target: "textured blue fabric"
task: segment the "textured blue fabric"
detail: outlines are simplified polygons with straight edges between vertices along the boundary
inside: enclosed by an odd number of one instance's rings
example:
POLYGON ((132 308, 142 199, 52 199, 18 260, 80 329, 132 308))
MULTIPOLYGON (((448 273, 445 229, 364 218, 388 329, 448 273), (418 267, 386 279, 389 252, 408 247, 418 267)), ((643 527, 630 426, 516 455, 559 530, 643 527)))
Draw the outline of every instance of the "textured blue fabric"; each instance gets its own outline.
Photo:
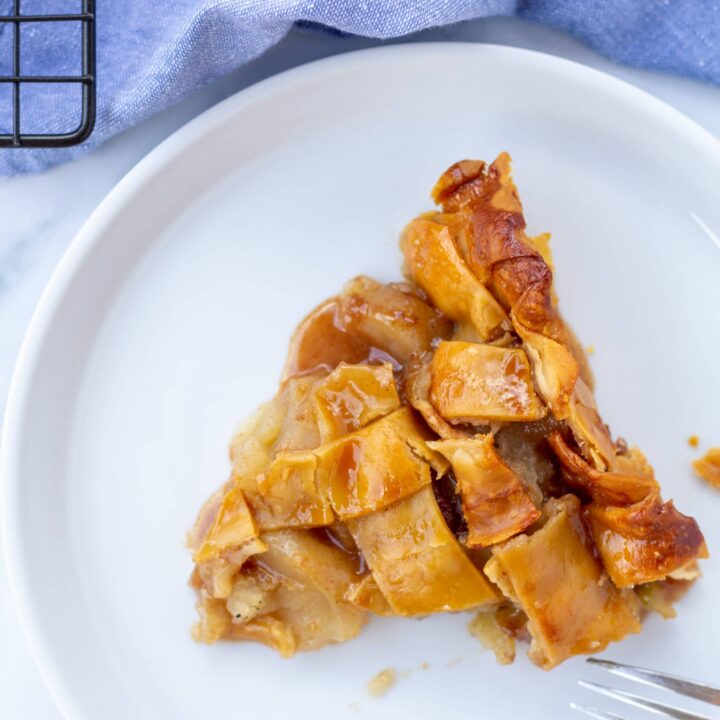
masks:
MULTIPOLYGON (((384 39, 406 35, 422 29, 479 17, 514 15, 563 29, 614 60, 627 64, 688 75, 707 82, 720 83, 720 2, 713 0, 173 0, 159 3, 142 0, 97 0, 98 117, 95 132, 87 143, 74 149, 0 150, 0 175, 36 171, 80 155, 120 131, 181 100, 185 95, 248 62, 279 41, 297 21, 316 22, 345 33, 384 39)), ((77 73, 80 38, 77 25, 24 24, 22 31, 23 73, 77 73)), ((22 131, 55 132, 77 126, 78 87, 70 86, 34 86, 23 90, 22 131)), ((22 12, 77 11, 79 0, 22 0, 22 12)), ((10 27, 0 24, 0 75, 11 71, 10 27)), ((11 87, 0 83, 0 131, 6 131, 11 123, 11 87)), ((0 0, 0 13, 10 12, 11 0, 0 0)))

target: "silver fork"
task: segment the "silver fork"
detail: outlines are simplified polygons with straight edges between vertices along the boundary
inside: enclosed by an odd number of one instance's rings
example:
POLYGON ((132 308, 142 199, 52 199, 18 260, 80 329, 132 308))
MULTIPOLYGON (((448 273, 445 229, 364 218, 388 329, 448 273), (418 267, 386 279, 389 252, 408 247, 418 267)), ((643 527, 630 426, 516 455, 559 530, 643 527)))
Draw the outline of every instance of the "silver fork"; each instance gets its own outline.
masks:
MULTIPOLYGON (((653 687, 671 691, 684 696, 696 699, 720 708, 720 687, 695 681, 656 671, 589 657, 586 661, 615 675, 653 687)), ((647 710, 653 713, 680 720, 718 720, 718 716, 713 717, 696 713, 639 696, 629 692, 614 689, 605 685, 579 680, 578 684, 584 688, 629 705, 647 710)), ((625 720, 622 716, 597 708, 570 702, 572 708, 598 720, 625 720)))

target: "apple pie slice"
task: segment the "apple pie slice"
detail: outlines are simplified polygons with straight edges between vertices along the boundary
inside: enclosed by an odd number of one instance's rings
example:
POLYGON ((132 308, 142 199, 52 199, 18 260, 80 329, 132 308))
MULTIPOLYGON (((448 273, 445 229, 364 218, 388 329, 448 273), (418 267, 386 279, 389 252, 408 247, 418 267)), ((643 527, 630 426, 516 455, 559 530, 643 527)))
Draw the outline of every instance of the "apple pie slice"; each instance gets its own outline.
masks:
POLYGON ((514 657, 516 638, 530 641, 530 659, 546 670, 575 654, 596 652, 639 628, 647 610, 672 615, 672 603, 699 575, 696 561, 708 555, 698 524, 663 498, 652 468, 640 451, 612 438, 596 409, 591 373, 580 345, 558 311, 547 235, 529 237, 506 153, 490 164, 463 160, 445 171, 432 192, 439 209, 412 220, 401 237, 406 282, 385 284, 359 276, 305 318, 292 339, 285 371, 276 396, 257 411, 232 440, 230 480, 203 506, 190 538, 195 568, 190 581, 198 596, 197 640, 251 640, 267 644, 284 656, 356 637, 370 615, 423 616, 438 612, 477 611, 472 628, 506 663, 514 657))

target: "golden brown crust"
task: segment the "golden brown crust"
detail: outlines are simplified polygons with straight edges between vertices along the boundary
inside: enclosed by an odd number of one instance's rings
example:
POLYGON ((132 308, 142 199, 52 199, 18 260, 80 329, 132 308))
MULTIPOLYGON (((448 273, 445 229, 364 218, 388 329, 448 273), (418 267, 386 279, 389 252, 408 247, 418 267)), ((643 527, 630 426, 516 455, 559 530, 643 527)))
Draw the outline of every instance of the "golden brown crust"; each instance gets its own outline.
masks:
POLYGON ((548 436, 548 441, 562 465, 566 484, 572 488, 581 491, 599 504, 626 505, 641 501, 650 494, 659 491, 659 486, 652 475, 609 472, 600 472, 593 468, 577 453, 570 448, 560 432, 556 431, 548 436))
POLYGON ((414 494, 379 512, 352 520, 348 524, 352 533, 370 568, 381 591, 396 614, 403 615, 424 615, 435 612, 458 611, 497 603, 497 595, 492 586, 466 556, 457 540, 447 527, 430 487, 426 486, 414 494))
POLYGON ((430 362, 433 356, 429 353, 424 353, 412 358, 406 369, 402 386, 403 396, 406 402, 421 414, 424 420, 432 431, 442 438, 466 436, 468 433, 448 423, 446 419, 441 416, 430 401, 431 374, 430 369, 430 362))
POLYGON ((362 429, 316 450, 318 476, 328 489, 329 499, 336 514, 343 521, 378 511, 429 484, 431 480, 430 454, 422 449, 428 434, 409 408, 402 408, 362 429))
POLYGON ((315 389, 315 398, 321 441, 328 442, 360 429, 400 408, 401 402, 395 381, 392 364, 384 363, 377 365, 350 365, 341 363, 325 378, 318 383, 315 389))
POLYGON ((543 527, 530 535, 520 535, 494 548, 493 558, 486 567, 487 575, 499 585, 509 599, 519 604, 529 619, 528 628, 533 639, 530 657, 544 669, 550 669, 572 655, 599 652, 608 644, 640 629, 638 601, 634 594, 618 590, 608 579, 593 552, 592 545, 580 519, 580 503, 576 497, 568 495, 556 500, 549 500, 546 509, 547 519, 543 527))
POLYGON ((457 490, 461 497, 463 512, 467 527, 466 544, 470 547, 489 547, 523 531, 537 520, 541 513, 536 507, 529 492, 515 472, 503 462, 494 447, 492 435, 476 435, 472 438, 448 439, 429 443, 431 448, 441 453, 450 461, 457 483, 457 490))
POLYGON ((590 528, 595 545, 613 582, 620 588, 660 580, 695 559, 708 557, 707 548, 702 534, 695 520, 678 512, 671 501, 663 503, 657 493, 651 493, 644 500, 626 507, 604 506, 593 503, 584 509, 584 516, 590 528))
POLYGON ((538 420, 546 416, 546 409, 535 391, 530 364, 527 356, 521 348, 504 348, 486 344, 451 341, 444 341, 439 344, 430 363, 430 378, 429 399, 439 414, 451 424, 466 423, 483 425, 495 421, 525 421, 538 420))
POLYGON ((338 300, 338 312, 336 321, 345 332, 361 338, 372 347, 379 348, 403 366, 415 354, 430 350, 437 339, 449 337, 452 331, 452 322, 424 300, 407 285, 399 284, 383 285, 367 277, 360 276, 347 283, 338 300))
POLYGON ((259 536, 258 529, 243 492, 237 486, 231 486, 224 495, 219 505, 213 521, 193 557, 194 562, 201 563, 219 558, 227 551, 237 549, 259 536))
POLYGON ((515 331, 520 335, 532 360, 538 389, 557 419, 565 419, 571 414, 570 402, 580 369, 574 357, 570 337, 553 301, 552 286, 552 270, 524 233, 525 223, 515 187, 510 174, 509 156, 501 155, 491 166, 481 163, 460 163, 451 167, 438 182, 434 195, 445 211, 442 220, 454 235, 457 246, 464 250, 465 260, 478 278, 487 283, 501 304, 509 310, 515 331))
POLYGON ((512 330, 508 316, 495 298, 470 270, 461 256, 448 227, 434 221, 433 214, 413 220, 406 229, 401 244, 406 260, 405 268, 407 275, 422 288, 432 303, 447 316, 456 322, 471 327, 480 341, 494 341, 512 330))
POLYGON ((313 452, 307 451, 284 453, 276 457, 267 470, 258 476, 256 490, 252 495, 252 513, 260 529, 264 531, 285 529, 292 527, 304 528, 329 525, 334 522, 335 518, 328 496, 326 481, 317 471, 317 459, 313 452))

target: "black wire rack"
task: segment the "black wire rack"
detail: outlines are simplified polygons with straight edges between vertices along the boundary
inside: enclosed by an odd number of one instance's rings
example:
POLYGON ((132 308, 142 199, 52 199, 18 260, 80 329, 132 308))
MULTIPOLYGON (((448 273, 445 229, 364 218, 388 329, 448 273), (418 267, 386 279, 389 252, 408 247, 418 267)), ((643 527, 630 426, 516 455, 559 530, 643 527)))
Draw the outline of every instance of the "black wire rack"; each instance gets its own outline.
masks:
POLYGON ((0 147, 18 148, 29 147, 66 147, 82 143, 91 135, 94 126, 96 110, 95 0, 82 0, 80 13, 36 14, 21 14, 21 0, 14 0, 11 15, 0 15, 0 31, 4 24, 12 24, 12 73, 0 76, 0 84, 12 86, 12 132, 0 133, 0 147), (68 22, 81 23, 81 73, 77 75, 23 75, 21 65, 21 28, 28 23, 48 23, 68 22), (74 84, 80 86, 80 122, 77 127, 64 132, 41 134, 23 132, 21 123, 22 111, 22 85, 37 84, 74 84))

